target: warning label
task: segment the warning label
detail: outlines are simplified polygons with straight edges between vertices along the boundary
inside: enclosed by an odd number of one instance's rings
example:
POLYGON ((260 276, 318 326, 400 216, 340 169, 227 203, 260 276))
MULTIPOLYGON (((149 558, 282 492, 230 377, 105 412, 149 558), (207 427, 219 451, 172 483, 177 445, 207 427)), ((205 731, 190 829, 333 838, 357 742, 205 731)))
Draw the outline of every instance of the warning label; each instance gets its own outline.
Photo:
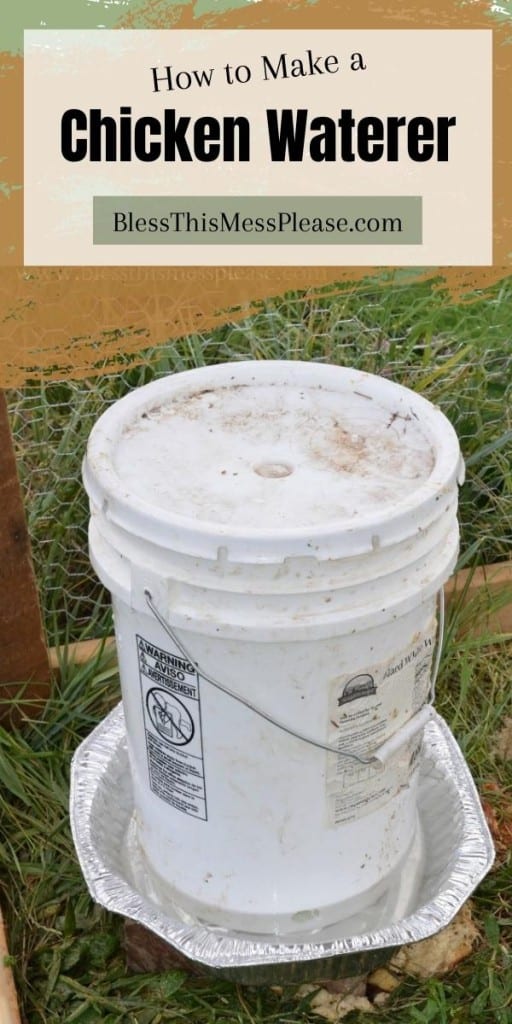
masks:
POLYGON ((196 668, 177 652, 165 651, 137 634, 136 638, 142 702, 145 728, 150 788, 162 800, 186 814, 205 820, 207 815, 201 719, 199 677, 196 668))
POLYGON ((395 753, 386 764, 364 764, 347 755, 354 754, 366 759, 371 757, 373 751, 411 718, 427 701, 429 696, 435 635, 434 619, 427 633, 414 639, 410 646, 388 662, 370 667, 368 671, 340 676, 332 682, 329 703, 328 744, 339 752, 327 754, 326 779, 329 824, 336 825, 354 820, 380 807, 403 787, 409 785, 412 773, 417 766, 421 735, 416 735, 395 753))

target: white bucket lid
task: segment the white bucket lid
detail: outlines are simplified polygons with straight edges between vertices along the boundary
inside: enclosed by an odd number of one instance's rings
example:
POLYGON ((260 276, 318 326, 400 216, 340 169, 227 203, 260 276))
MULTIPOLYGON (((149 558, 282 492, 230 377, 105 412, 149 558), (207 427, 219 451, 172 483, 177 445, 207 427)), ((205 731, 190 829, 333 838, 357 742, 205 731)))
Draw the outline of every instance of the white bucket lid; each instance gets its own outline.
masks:
POLYGON ((354 556, 413 537, 453 504, 458 481, 462 483, 463 467, 457 436, 447 418, 429 402, 412 391, 386 379, 347 368, 315 363, 271 360, 223 364, 172 375, 138 389, 111 406, 100 418, 91 432, 84 467, 84 481, 93 507, 115 527, 173 552, 215 560, 222 548, 231 562, 274 563, 289 557, 313 556, 319 560, 354 556))

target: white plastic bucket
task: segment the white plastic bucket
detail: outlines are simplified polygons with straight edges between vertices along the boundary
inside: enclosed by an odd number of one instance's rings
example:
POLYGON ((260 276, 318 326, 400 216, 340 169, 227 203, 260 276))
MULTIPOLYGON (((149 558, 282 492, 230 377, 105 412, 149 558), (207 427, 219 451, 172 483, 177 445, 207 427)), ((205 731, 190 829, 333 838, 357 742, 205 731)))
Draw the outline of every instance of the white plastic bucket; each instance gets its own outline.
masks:
POLYGON ((94 426, 83 467, 91 507, 90 552, 95 569, 112 594, 136 813, 136 832, 157 900, 171 900, 186 915, 229 929, 287 935, 322 928, 369 906, 380 896, 412 847, 416 828, 416 766, 436 644, 436 598, 454 565, 458 549, 457 488, 464 470, 456 435, 444 415, 422 397, 390 381, 350 369, 304 362, 261 361, 225 364, 174 375, 140 388, 113 405, 94 426), (371 758, 384 749, 384 764, 371 758))

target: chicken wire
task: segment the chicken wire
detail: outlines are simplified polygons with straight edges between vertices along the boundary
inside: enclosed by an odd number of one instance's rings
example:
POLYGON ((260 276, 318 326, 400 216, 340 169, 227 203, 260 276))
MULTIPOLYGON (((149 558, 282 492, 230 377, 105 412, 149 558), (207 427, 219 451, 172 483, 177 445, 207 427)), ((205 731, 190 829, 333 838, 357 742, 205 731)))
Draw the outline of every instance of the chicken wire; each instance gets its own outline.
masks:
MULTIPOLYGON (((111 629, 109 596, 97 580, 89 562, 87 548, 88 506, 81 480, 81 464, 89 431, 105 408, 133 388, 169 373, 208 363, 247 358, 308 359, 346 365, 381 374, 421 392, 441 406, 457 430, 468 465, 468 480, 461 494, 462 564, 497 561, 510 556, 512 521, 510 489, 511 361, 504 321, 510 312, 497 317, 497 331, 488 335, 475 323, 472 341, 465 336, 453 337, 441 306, 436 313, 443 323, 436 334, 425 325, 425 312, 413 314, 405 288, 395 310, 384 292, 346 300, 342 294, 326 299, 297 296, 266 304, 259 313, 240 322, 229 322, 208 335, 195 335, 145 351, 124 370, 87 379, 30 383, 7 394, 10 419, 48 642, 53 644, 106 635, 111 629)), ((502 308, 503 298, 492 299, 502 308)))

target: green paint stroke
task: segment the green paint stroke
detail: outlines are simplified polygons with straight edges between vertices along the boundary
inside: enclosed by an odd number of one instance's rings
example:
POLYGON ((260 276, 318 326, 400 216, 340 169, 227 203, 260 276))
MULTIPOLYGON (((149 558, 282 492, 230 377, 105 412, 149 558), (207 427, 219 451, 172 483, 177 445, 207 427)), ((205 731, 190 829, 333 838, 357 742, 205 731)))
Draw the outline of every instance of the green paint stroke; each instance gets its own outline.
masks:
POLYGON ((160 0, 152 3, 150 11, 148 11, 147 0, 130 0, 129 11, 131 18, 130 28, 143 30, 154 27, 154 19, 159 17, 165 28, 170 29, 178 22, 183 11, 192 5, 195 0, 160 0))
MULTIPOLYGON (((41 0, 19 0, 18 3, 4 4, 0 42, 0 51, 15 54, 23 54, 23 29, 115 29, 128 13, 136 15, 140 10, 140 17, 133 26, 142 29, 148 27, 146 10, 147 0, 41 0)), ((221 14, 226 11, 245 7, 265 0, 163 0, 160 13, 169 10, 169 28, 175 19, 172 15, 177 13, 180 8, 192 7, 194 16, 198 18, 205 14, 221 14)))
MULTIPOLYGON (((133 27, 147 28, 146 5, 148 0, 19 0, 15 4, 4 1, 2 15, 2 28, 0 38, 0 51, 15 54, 23 54, 23 30, 43 28, 54 29, 115 29, 128 13, 140 14, 140 19, 133 27)), ((255 3, 265 4, 265 0, 162 0, 160 13, 169 10, 169 28, 174 21, 178 9, 192 6, 195 18, 207 15, 221 14, 229 10, 240 10, 255 3)), ((510 20, 510 0, 495 4, 489 1, 489 13, 498 21, 510 20)), ((289 10, 298 9, 305 4, 314 4, 317 0, 288 0, 289 10)))
POLYGON ((20 0, 16 3, 4 3, 0 49, 15 54, 23 54, 23 29, 82 29, 115 28, 120 19, 133 7, 138 5, 132 0, 20 0))
POLYGON ((194 17, 199 18, 206 14, 221 14, 231 10, 239 9, 251 6, 255 3, 263 2, 263 0, 196 0, 193 11, 194 17))

